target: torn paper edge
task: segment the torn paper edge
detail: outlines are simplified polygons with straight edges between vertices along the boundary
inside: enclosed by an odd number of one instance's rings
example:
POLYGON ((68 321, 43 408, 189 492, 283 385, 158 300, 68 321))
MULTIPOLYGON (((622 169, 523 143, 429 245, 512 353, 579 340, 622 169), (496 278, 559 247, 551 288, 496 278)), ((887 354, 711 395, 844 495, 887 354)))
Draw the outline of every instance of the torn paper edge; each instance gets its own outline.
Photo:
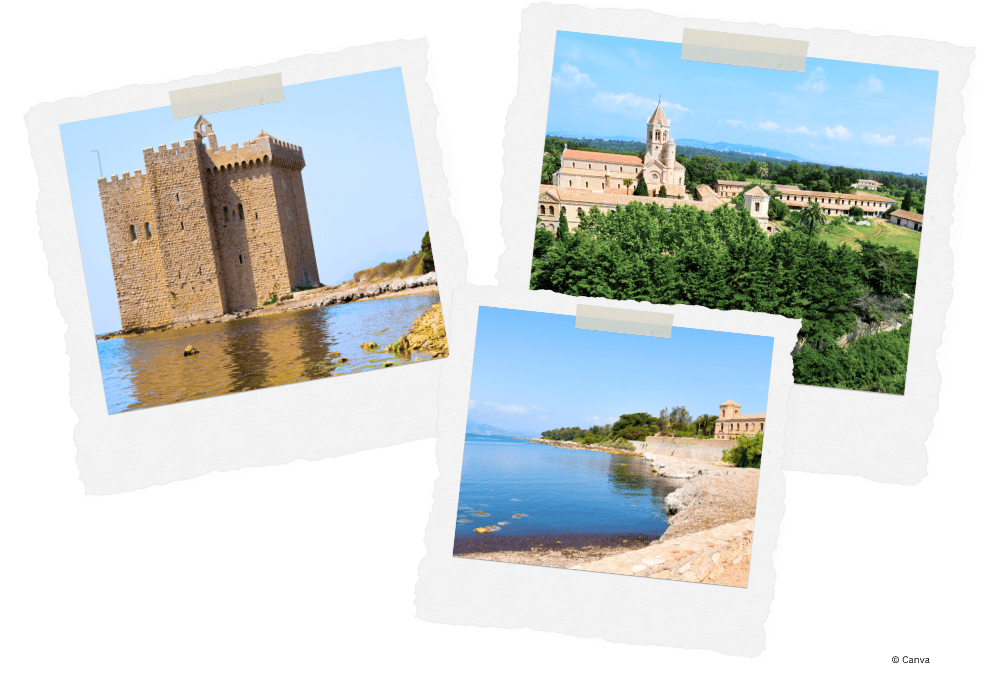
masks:
POLYGON ((609 641, 709 649, 732 655, 753 656, 764 650, 764 626, 773 598, 776 573, 772 562, 784 508, 784 476, 779 466, 785 446, 793 346, 801 321, 758 313, 713 310, 692 306, 663 306, 631 301, 589 300, 592 304, 620 310, 653 311, 672 313, 674 326, 774 337, 767 405, 767 429, 762 458, 749 582, 747 589, 452 557, 479 308, 489 306, 575 316, 579 298, 548 292, 464 285, 453 296, 453 330, 449 340, 452 361, 442 370, 437 453, 440 474, 434 486, 433 506, 425 538, 427 554, 420 564, 416 595, 417 617, 434 622, 558 632, 583 637, 599 637, 609 641))
POLYGON ((451 213, 442 152, 436 137, 437 110, 426 78, 428 65, 426 39, 385 43, 287 59, 269 65, 236 69, 155 85, 130 86, 81 98, 72 98, 36 106, 25 116, 39 180, 38 221, 58 306, 68 326, 66 342, 70 363, 70 402, 79 419, 74 435, 80 476, 89 494, 115 493, 241 467, 283 464, 298 459, 317 460, 434 436, 436 432, 436 401, 441 370, 450 358, 410 365, 385 372, 365 372, 162 406, 153 409, 109 415, 107 411, 59 127, 61 123, 167 106, 171 90, 280 72, 285 86, 384 69, 401 68, 427 220, 432 237, 446 327, 451 331, 451 291, 466 280, 467 258, 457 221, 451 213))
POLYGON ((528 289, 541 157, 545 137, 551 76, 557 30, 681 43, 685 27, 808 40, 810 57, 845 60, 864 55, 866 63, 938 70, 938 90, 935 106, 926 208, 929 213, 922 238, 905 396, 800 385, 792 387, 786 468, 799 472, 856 477, 885 484, 927 484, 933 460, 939 410, 945 386, 944 367, 950 344, 973 136, 972 101, 977 89, 975 48, 965 44, 896 36, 887 32, 799 27, 746 20, 704 19, 690 15, 608 7, 536 3, 522 8, 518 55, 518 90, 508 110, 503 142, 500 221, 505 248, 498 261, 497 280, 504 287, 528 289))

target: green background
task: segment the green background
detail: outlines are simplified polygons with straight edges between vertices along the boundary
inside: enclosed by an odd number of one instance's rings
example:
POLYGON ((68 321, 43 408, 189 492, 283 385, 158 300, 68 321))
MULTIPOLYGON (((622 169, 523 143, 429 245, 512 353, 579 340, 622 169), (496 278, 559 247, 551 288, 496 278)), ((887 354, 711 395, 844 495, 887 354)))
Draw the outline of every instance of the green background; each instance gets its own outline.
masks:
POLYGON ((634 647, 414 623, 413 590, 436 470, 432 442, 219 480, 85 502, 74 461, 63 322, 56 309, 33 211, 38 190, 20 113, 33 104, 91 90, 274 59, 329 47, 424 34, 430 37, 448 117, 477 283, 492 283, 502 245, 498 221, 502 126, 515 86, 519 2, 385 2, 373 3, 281 3, 19 4, 5 11, 5 134, 3 268, 5 328, 3 344, 2 599, 0 686, 8 697, 249 697, 461 695, 500 697, 548 695, 779 695, 970 694, 994 660, 996 461, 988 400, 995 392, 995 183, 983 170, 996 154, 996 95, 989 94, 997 69, 995 20, 980 3, 642 2, 657 9, 817 26, 845 26, 978 44, 983 95, 975 100, 976 133, 954 334, 930 485, 906 488, 824 476, 793 475, 781 575, 766 659, 740 659, 693 651, 634 647), (891 655, 930 656, 930 666, 892 666, 891 655))

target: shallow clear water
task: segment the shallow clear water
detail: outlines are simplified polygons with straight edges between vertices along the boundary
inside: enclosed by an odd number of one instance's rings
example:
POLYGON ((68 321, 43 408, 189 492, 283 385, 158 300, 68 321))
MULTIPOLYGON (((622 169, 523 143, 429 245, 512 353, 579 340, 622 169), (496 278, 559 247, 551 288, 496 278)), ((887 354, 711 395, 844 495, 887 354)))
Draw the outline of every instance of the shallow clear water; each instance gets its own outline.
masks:
POLYGON ((414 320, 441 300, 437 292, 383 298, 319 308, 313 308, 134 336, 96 341, 109 414, 119 412, 380 368, 389 360, 397 365, 430 360, 429 355, 415 352, 408 358, 381 352, 367 352, 359 348, 362 342, 376 341, 381 346, 389 345, 410 329, 414 320), (197 355, 183 357, 183 349, 189 344, 200 350, 197 355), (349 361, 340 365, 331 354, 338 352, 349 361))
POLYGON ((455 553, 504 549, 523 549, 557 539, 564 544, 611 544, 621 537, 659 538, 668 526, 663 498, 678 486, 676 482, 657 476, 636 457, 594 451, 572 450, 510 438, 466 434, 455 539, 455 553), (474 533, 474 528, 499 524, 500 531, 487 534, 474 533))

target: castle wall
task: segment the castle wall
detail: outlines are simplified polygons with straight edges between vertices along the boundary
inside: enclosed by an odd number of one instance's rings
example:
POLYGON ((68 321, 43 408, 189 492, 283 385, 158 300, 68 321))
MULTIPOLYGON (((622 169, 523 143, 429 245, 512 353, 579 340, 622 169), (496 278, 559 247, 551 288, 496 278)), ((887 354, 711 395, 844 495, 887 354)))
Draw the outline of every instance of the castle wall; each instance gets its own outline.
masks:
POLYGON ((144 156, 153 204, 156 212, 164 284, 173 322, 192 321, 219 315, 225 312, 226 300, 220 284, 219 263, 215 251, 213 226, 209 216, 206 191, 202 170, 199 144, 194 140, 188 140, 182 146, 175 142, 170 148, 144 149, 144 156))
POLYGON ((123 331, 165 325, 173 321, 165 290, 155 212, 146 177, 137 171, 135 175, 119 179, 116 174, 109 180, 101 179, 98 183, 107 234, 121 320, 123 331), (146 223, 149 223, 151 236, 146 233, 146 223), (134 227, 135 239, 132 238, 130 227, 134 227))
POLYGON ((305 198, 304 187, 300 170, 292 168, 277 168, 274 185, 287 267, 287 274, 291 287, 302 286, 314 286, 319 284, 319 278, 305 198))

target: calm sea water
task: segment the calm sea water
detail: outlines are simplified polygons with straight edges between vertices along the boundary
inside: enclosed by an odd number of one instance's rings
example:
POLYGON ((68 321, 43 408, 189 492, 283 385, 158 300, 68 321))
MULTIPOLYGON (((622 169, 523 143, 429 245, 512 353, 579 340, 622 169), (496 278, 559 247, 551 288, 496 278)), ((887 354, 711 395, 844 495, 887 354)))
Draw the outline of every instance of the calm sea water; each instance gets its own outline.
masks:
POLYGON ((654 474, 636 457, 591 451, 565 449, 509 438, 466 434, 455 540, 455 553, 504 549, 526 549, 537 544, 558 540, 564 544, 611 543, 621 537, 655 539, 661 536, 668 525, 663 499, 680 484, 654 474), (474 528, 499 524, 500 531, 487 534, 476 534, 474 528))
POLYGON ((440 301, 438 292, 406 295, 276 314, 207 325, 203 324, 144 335, 96 341, 109 414, 119 412, 380 368, 390 359, 396 365, 429 360, 429 355, 414 352, 409 359, 382 352, 369 353, 360 349, 361 342, 376 341, 381 347, 392 343, 409 330, 416 318, 440 301), (189 344, 200 350, 198 355, 183 357, 183 349, 189 344), (348 359, 348 363, 336 364, 335 352, 348 359))

